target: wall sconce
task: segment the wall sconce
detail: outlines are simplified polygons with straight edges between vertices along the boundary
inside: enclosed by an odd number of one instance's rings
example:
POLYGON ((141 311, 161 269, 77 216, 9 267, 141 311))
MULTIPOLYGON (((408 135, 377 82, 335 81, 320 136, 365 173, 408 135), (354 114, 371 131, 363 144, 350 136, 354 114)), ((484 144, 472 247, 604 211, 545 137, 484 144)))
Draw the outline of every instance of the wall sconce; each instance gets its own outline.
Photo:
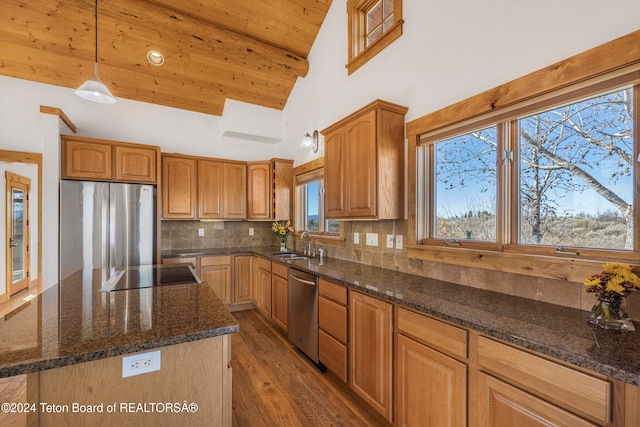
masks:
POLYGON ((312 136, 308 133, 306 133, 306 134, 302 140, 300 146, 304 148, 312 148, 315 154, 318 150, 318 131, 314 129, 313 136, 312 136))

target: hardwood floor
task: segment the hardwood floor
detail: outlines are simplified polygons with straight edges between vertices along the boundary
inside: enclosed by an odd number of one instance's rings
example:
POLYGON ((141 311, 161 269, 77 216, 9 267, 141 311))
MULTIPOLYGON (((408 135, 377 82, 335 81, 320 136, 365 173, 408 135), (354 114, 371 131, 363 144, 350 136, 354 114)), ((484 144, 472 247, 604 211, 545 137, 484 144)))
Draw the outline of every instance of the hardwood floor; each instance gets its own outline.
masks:
POLYGON ((362 401, 332 374, 323 374, 307 357, 288 341, 285 335, 254 309, 252 310, 233 313, 240 325, 240 333, 232 335, 233 402, 233 427, 253 426, 385 426, 390 425, 365 405, 362 401))
MULTIPOLYGON (((331 374, 322 372, 301 352, 289 342, 286 336, 257 311, 257 309, 232 313, 240 323, 240 332, 232 335, 233 403, 233 427, 274 426, 390 426, 387 422, 369 408, 344 384, 331 374)), ((26 376, 0 379, 0 402, 26 402, 26 376)), ((0 411, 0 426, 18 427, 27 424, 25 415, 4 414, 0 411)))

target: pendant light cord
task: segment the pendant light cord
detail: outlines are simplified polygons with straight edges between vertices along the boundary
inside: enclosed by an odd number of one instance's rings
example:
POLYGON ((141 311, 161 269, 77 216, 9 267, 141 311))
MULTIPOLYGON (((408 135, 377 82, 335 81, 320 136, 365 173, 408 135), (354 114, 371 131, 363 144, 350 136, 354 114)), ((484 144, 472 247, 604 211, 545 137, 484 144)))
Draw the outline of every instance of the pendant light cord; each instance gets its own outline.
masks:
POLYGON ((98 61, 98 0, 96 0, 95 3, 95 16, 94 14, 95 20, 95 62, 97 65, 98 61))

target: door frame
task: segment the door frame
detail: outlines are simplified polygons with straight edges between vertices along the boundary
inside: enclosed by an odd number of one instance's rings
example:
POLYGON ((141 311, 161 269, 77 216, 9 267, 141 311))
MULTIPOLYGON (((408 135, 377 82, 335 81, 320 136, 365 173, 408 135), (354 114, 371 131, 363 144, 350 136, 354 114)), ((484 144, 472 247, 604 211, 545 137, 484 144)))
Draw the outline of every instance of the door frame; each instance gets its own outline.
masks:
MULTIPOLYGON (((37 279, 30 282, 30 287, 40 286, 42 282, 42 177, 43 173, 42 171, 43 155, 40 153, 13 151, 5 150, 0 150, 0 162, 7 163, 16 163, 33 164, 37 166, 37 188, 37 207, 37 255, 38 259, 37 268, 37 279)), ((7 292, 0 296, 0 302, 9 299, 9 286, 7 286, 7 292)), ((31 251, 33 254, 33 246, 31 251)))
POLYGON ((24 196, 23 227, 24 231, 23 240, 23 262, 25 275, 26 287, 20 290, 28 290, 30 286, 31 254, 31 243, 29 198, 31 191, 31 179, 9 171, 5 171, 6 187, 5 193, 6 199, 6 224, 5 228, 6 238, 6 244, 5 248, 6 254, 6 294, 10 297, 19 291, 13 288, 14 284, 13 279, 13 267, 10 267, 13 261, 13 251, 10 249, 11 237, 13 233, 15 219, 12 210, 13 200, 12 189, 18 188, 24 192, 24 196))

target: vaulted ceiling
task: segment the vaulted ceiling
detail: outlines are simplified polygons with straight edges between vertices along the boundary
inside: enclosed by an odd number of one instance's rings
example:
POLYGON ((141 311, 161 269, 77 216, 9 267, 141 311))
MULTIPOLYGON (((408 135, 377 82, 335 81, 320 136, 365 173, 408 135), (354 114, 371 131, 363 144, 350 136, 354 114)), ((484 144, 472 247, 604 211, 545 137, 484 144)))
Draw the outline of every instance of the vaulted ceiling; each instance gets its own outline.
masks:
MULTIPOLYGON (((332 0, 100 0, 98 4, 98 39, 97 44, 99 76, 115 96, 221 116, 226 98, 282 110, 297 79, 306 76, 309 65, 306 59, 332 0), (145 57, 149 50, 159 50, 165 57, 165 64, 159 67, 150 64, 145 57)), ((3 0, 0 15, 0 74, 74 89, 94 74, 96 34, 95 29, 95 2, 91 0, 3 0)))

